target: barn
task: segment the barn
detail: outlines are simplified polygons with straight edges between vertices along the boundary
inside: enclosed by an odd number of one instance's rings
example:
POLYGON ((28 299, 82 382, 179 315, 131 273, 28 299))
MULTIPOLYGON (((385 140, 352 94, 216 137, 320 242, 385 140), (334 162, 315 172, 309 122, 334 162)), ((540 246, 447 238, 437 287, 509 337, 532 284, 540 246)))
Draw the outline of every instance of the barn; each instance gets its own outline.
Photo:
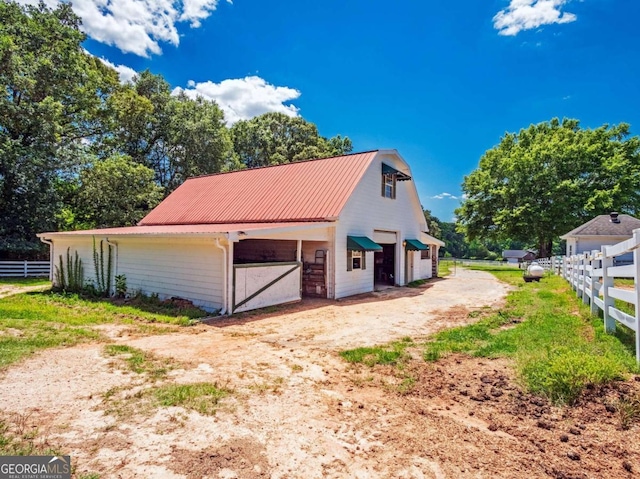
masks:
POLYGON ((335 299, 372 291, 384 285, 404 285, 414 280, 429 278, 437 274, 438 248, 445 244, 429 235, 410 167, 395 150, 377 150, 368 152, 192 178, 182 184, 136 226, 78 231, 41 233, 39 239, 49 244, 53 268, 68 251, 82 258, 86 281, 94 280, 93 257, 95 241, 111 246, 113 275, 125 275, 129 291, 157 295, 161 298, 179 297, 190 301, 208 311, 229 314, 299 300, 305 295, 335 299))

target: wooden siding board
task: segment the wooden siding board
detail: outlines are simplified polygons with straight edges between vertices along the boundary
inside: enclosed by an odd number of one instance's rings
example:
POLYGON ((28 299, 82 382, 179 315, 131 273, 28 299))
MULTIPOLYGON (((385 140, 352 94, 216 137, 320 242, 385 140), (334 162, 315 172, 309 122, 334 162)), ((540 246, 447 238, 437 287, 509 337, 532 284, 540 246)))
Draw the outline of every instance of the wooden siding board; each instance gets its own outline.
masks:
MULTIPOLYGON (((176 238, 169 241, 156 238, 118 238, 118 255, 117 274, 124 274, 127 279, 127 285, 131 293, 139 290, 146 294, 157 294, 163 297, 181 297, 209 310, 219 309, 222 305, 223 280, 222 275, 222 252, 214 246, 213 242, 198 241, 176 238)), ((55 238, 54 243, 54 255, 65 254, 68 246, 72 247, 72 251, 77 250, 83 261, 86 280, 95 282, 95 273, 93 263, 93 242, 91 237, 75 237, 71 238, 55 238)), ((101 238, 95 238, 98 243, 101 238)))

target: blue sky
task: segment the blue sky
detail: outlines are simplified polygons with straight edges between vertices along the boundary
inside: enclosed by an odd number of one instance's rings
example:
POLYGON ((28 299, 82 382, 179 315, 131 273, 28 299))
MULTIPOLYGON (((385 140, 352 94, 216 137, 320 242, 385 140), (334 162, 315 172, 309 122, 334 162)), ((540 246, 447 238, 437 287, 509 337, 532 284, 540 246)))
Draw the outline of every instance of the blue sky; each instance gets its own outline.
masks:
POLYGON ((460 185, 464 176, 476 168, 482 153, 496 145, 504 133, 556 117, 578 118, 586 128, 628 121, 634 134, 640 133, 640 28, 640 2, 633 0, 398 0, 392 3, 375 0, 326 0, 322 2, 243 0, 75 0, 74 9, 83 18, 87 51, 117 66, 123 81, 144 68, 163 75, 173 87, 218 101, 230 122, 273 110, 301 116, 317 125, 321 134, 328 137, 339 134, 351 137, 356 151, 384 148, 396 148, 411 166, 423 205, 443 220, 450 221, 461 196, 460 185))

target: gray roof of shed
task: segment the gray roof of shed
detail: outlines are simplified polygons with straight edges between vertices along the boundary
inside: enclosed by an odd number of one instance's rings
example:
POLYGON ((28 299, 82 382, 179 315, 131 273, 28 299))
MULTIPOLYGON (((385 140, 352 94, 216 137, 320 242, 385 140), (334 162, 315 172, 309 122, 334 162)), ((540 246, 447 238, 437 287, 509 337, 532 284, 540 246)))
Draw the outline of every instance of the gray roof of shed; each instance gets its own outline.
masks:
POLYGON ((561 236, 562 240, 570 237, 587 236, 625 236, 632 237, 634 229, 640 228, 640 220, 632 216, 625 214, 620 214, 617 218, 621 221, 618 223, 611 222, 611 216, 607 214, 598 216, 580 226, 561 236))
POLYGON ((503 258, 514 258, 521 259, 528 255, 528 254, 535 255, 535 251, 525 250, 504 250, 502 253, 503 258))

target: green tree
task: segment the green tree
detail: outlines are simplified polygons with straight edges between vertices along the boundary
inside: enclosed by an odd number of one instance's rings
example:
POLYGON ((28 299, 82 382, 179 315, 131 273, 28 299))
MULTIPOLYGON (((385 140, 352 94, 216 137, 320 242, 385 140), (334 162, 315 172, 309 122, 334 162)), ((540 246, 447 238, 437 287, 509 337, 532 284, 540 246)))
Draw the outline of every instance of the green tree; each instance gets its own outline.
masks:
POLYGON ((223 113, 216 103, 202 98, 190 99, 185 94, 171 95, 170 86, 163 77, 146 70, 137 75, 132 85, 125 85, 112 95, 109 102, 113 115, 111 126, 114 134, 105 143, 107 155, 119 152, 129 156, 135 161, 153 169, 156 181, 169 193, 190 176, 220 172, 226 169, 232 157, 232 146, 228 130, 225 124, 223 113))
POLYGON ((224 121, 223 113, 216 103, 199 97, 195 100, 190 99, 183 93, 173 97, 168 107, 170 117, 168 141, 168 154, 163 167, 163 184, 171 191, 180 185, 189 177, 225 171, 229 168, 230 159, 232 155, 232 144, 229 132, 224 121))
POLYGON ((441 238, 442 232, 440 226, 440 220, 436 217, 432 215, 431 211, 427 209, 423 209, 423 213, 426 221, 429 232, 429 234, 437 238, 441 238))
POLYGON ((73 221, 73 228, 113 227, 134 225, 162 200, 162 188, 155 183, 153 170, 132 160, 126 156, 117 155, 88 166, 80 172, 73 221))
POLYGON ((442 255, 446 255, 447 253, 454 258, 460 258, 467 257, 468 248, 468 244, 463 234, 457 231, 456 224, 451 222, 440 222, 441 234, 440 239, 445 242, 445 247, 440 250, 442 255))
POLYGON ((62 4, 50 11, 42 2, 37 6, 20 6, 13 2, 0 2, 0 78, 5 92, 0 98, 0 210, 2 214, 0 221, 0 252, 17 252, 39 248, 34 236, 39 231, 56 229, 56 216, 61 207, 55 184, 60 173, 73 169, 85 142, 100 136, 102 120, 106 112, 105 98, 118 82, 116 72, 106 67, 97 59, 88 54, 80 47, 86 36, 79 30, 80 21, 68 4, 62 4))
POLYGON ((281 164, 315 158, 322 158, 350 153, 352 149, 352 144, 349 138, 337 136, 331 139, 327 139, 319 135, 316 125, 298 117, 290 117, 284 114, 270 112, 251 119, 235 123, 231 128, 231 135, 233 143, 234 152, 242 165, 249 168, 281 164))
POLYGON ((577 120, 568 119, 562 120, 554 119, 549 122, 533 125, 516 133, 506 133, 499 145, 483 154, 477 169, 465 177, 462 187, 467 196, 461 207, 456 210, 461 231, 471 240, 478 238, 503 240, 508 239, 536 244, 541 257, 551 254, 553 240, 592 217, 615 209, 625 213, 636 214, 640 209, 640 139, 629 134, 629 124, 604 125, 596 129, 581 129, 577 120))

